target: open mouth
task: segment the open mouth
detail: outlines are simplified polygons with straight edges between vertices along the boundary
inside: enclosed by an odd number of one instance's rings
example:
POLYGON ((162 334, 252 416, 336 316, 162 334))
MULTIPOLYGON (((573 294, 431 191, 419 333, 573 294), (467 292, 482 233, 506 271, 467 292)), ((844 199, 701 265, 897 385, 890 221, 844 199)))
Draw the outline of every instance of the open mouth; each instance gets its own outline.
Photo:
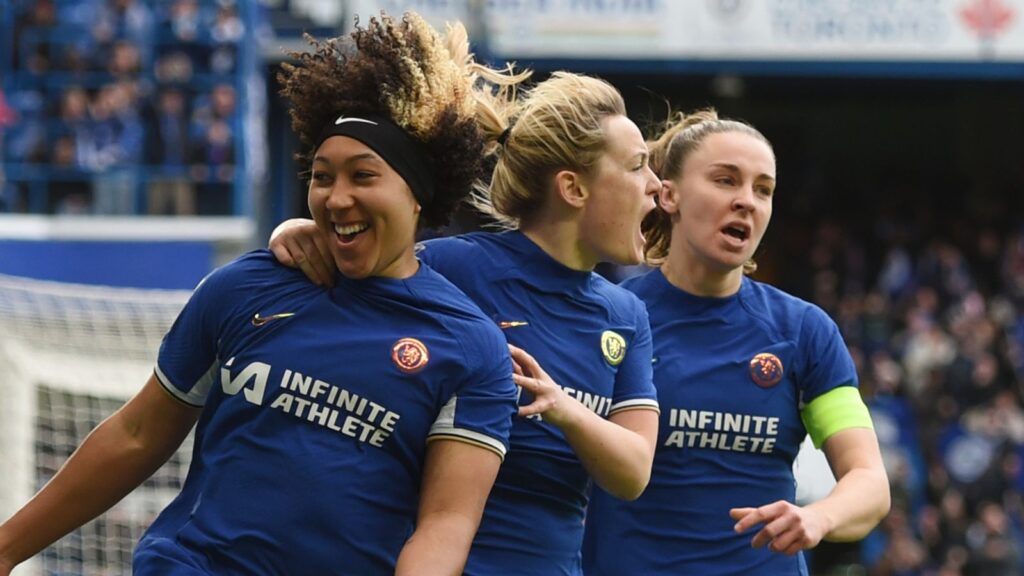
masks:
POLYGON ((722 232, 727 235, 742 241, 746 241, 750 235, 750 231, 748 227, 740 225, 729 225, 722 229, 722 232))
POLYGON ((653 209, 646 214, 641 223, 641 235, 646 236, 649 231, 656 228, 660 220, 660 214, 658 210, 653 209))
POLYGON ((350 243, 360 234, 371 228, 367 223, 355 223, 345 225, 335 224, 334 228, 335 232, 342 243, 350 243))

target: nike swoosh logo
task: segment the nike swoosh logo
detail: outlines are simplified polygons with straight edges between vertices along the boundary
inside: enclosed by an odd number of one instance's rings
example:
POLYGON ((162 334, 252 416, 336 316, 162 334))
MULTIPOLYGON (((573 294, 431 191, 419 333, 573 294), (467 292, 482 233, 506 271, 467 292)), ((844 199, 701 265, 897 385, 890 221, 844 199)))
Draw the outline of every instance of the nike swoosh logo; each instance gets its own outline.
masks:
POLYGON ((378 125, 378 123, 370 120, 356 117, 348 117, 340 116, 335 120, 335 125, 339 125, 344 123, 353 122, 358 122, 365 123, 373 125, 378 125))
POLYGON ((499 328, 504 329, 516 327, 527 326, 530 324, 525 321, 499 321, 498 324, 499 328))
POLYGON ((286 318, 294 316, 296 313, 283 313, 273 314, 269 316, 262 316, 257 312, 253 317, 251 321, 252 325, 258 327, 262 326, 274 320, 286 318))

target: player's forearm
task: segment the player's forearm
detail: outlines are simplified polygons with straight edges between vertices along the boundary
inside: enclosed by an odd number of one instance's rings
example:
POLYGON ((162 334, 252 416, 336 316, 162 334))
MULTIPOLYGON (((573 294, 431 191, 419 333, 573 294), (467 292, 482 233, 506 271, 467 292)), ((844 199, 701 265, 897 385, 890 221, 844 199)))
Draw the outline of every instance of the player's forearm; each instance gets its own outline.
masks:
POLYGON ((93 431, 46 486, 17 513, 0 527, 0 556, 13 566, 26 560, 71 531, 99 515, 121 499, 156 470, 171 454, 154 454, 146 451, 127 433, 119 418, 119 414, 114 414, 93 431))
POLYGON ((395 571, 395 576, 457 576, 461 574, 479 523, 457 513, 439 514, 427 521, 421 520, 416 530, 401 551, 395 571))
POLYGON ((640 434, 599 416, 572 398, 573 405, 568 417, 559 426, 577 456, 599 486, 611 495, 626 500, 634 500, 640 496, 649 482, 654 454, 654 449, 640 434))
POLYGON ((888 513, 890 506, 890 496, 887 478, 883 471, 866 468, 852 470, 841 478, 829 496, 807 506, 823 514, 829 520, 830 530, 825 534, 824 540, 838 542, 858 540, 866 536, 881 520, 888 513))

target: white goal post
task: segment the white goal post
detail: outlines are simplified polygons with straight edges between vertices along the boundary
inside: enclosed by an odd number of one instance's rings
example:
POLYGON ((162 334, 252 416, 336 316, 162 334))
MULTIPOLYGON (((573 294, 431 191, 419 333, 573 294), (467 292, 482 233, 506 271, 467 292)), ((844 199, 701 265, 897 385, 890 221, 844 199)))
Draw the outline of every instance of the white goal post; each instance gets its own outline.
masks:
MULTIPOLYGON (((85 436, 96 425, 142 387, 152 371, 160 341, 189 296, 189 291, 148 290, 92 286, 32 280, 0 274, 0 468, 4 485, 0 493, 0 519, 6 519, 30 498, 56 471, 85 436)), ((143 530, 178 491, 190 465, 191 437, 163 468, 105 515, 75 531, 13 573, 17 575, 44 574, 131 574, 131 552, 143 530)))

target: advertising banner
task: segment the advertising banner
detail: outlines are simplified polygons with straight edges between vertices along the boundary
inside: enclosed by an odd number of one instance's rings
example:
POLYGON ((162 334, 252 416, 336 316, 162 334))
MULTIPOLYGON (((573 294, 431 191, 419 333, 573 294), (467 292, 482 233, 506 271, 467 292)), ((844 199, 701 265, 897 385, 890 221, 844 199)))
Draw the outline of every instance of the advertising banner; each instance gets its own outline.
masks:
POLYGON ((621 60, 859 61, 940 62, 1024 62, 1024 0, 384 0, 357 0, 350 3, 350 12, 366 18, 383 9, 394 15, 407 9, 416 10, 436 25, 456 18, 466 23, 475 42, 485 42, 490 53, 503 59, 546 58, 621 60))

